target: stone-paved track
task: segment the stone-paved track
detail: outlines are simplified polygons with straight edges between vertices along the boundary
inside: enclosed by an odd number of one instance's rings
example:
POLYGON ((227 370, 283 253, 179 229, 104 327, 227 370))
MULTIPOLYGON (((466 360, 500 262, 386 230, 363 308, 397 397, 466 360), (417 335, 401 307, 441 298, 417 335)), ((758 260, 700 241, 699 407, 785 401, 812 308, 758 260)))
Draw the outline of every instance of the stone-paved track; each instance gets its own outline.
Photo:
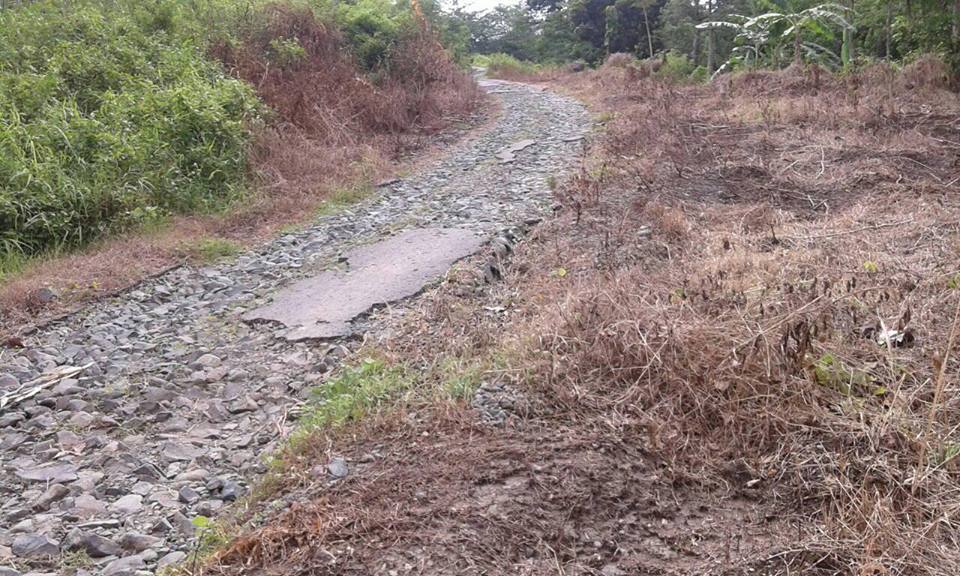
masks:
POLYGON ((95 304, 32 335, 23 350, 0 350, 0 395, 62 366, 88 366, 82 373, 44 389, 32 398, 0 412, 0 576, 28 573, 149 574, 183 559, 193 546, 193 517, 214 516, 264 471, 263 458, 295 425, 290 411, 339 359, 344 349, 335 342, 287 342, 276 337, 272 325, 248 325, 240 319, 245 311, 268 300, 277 289, 336 262, 338 255, 352 246, 372 242, 403 229, 419 227, 465 227, 489 237, 517 223, 541 216, 550 204, 549 178, 560 176, 572 166, 590 122, 585 110, 573 100, 530 86, 485 81, 486 89, 501 100, 503 111, 494 125, 473 139, 455 146, 437 163, 380 190, 376 196, 227 263, 201 268, 179 268, 120 296, 95 304))

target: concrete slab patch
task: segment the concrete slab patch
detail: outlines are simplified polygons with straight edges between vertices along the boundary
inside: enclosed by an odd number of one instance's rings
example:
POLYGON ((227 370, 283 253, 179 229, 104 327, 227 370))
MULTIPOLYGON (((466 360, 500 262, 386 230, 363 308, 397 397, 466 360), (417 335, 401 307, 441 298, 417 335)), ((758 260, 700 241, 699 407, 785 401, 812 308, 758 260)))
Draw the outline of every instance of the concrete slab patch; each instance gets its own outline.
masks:
POLYGON ((483 243, 483 238, 472 231, 448 228, 428 228, 409 230, 384 240, 352 250, 346 256, 347 270, 325 271, 280 290, 270 304, 244 314, 245 321, 273 321, 282 323, 287 329, 281 336, 290 341, 346 336, 352 332, 351 321, 377 305, 396 301, 413 295, 441 275, 456 261, 476 252, 483 243))
POLYGON ((512 162, 516 159, 515 154, 537 143, 536 140, 530 139, 525 139, 513 143, 496 153, 496 157, 503 163, 507 163, 512 162))

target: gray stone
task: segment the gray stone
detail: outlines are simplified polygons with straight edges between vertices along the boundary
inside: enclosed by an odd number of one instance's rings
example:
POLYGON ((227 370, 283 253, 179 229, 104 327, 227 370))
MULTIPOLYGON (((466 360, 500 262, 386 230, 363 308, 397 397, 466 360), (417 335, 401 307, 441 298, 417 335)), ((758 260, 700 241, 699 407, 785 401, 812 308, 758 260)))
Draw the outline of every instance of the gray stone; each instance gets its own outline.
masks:
POLYGON ((82 494, 73 500, 74 505, 72 512, 79 518, 86 519, 95 517, 106 513, 107 508, 105 504, 97 499, 93 496, 88 494, 82 494))
POLYGON ((101 535, 76 528, 68 533, 63 543, 63 548, 68 551, 82 551, 92 558, 103 558, 111 556, 118 556, 122 554, 123 549, 113 541, 101 535))
POLYGON ((196 512, 200 515, 209 517, 214 515, 223 507, 224 501, 217 499, 209 499, 200 502, 196 506, 196 512))
POLYGON ((120 498, 111 504, 109 506, 109 510, 118 514, 124 516, 140 512, 143 508, 143 497, 136 494, 129 494, 120 498))
POLYGON ((241 487, 236 482, 228 480, 224 482, 220 489, 219 494, 220 498, 225 501, 235 501, 240 495, 242 491, 241 487))
POLYGON ((0 428, 12 427, 17 425, 25 421, 25 415, 20 412, 13 412, 1 415, 0 416, 0 428))
POLYGON ((144 560, 140 556, 135 555, 122 558, 120 558, 109 563, 101 573, 101 576, 137 576, 137 572, 146 568, 144 560))
POLYGON ((192 536, 195 531, 195 527, 191 521, 180 512, 175 512, 167 518, 168 522, 182 534, 186 536, 192 536))
POLYGON ((222 362, 218 356, 211 354, 204 354, 195 361, 194 365, 199 368, 215 368, 220 366, 222 362))
POLYGON ((179 551, 175 551, 167 554, 160 558, 157 563, 157 572, 160 572, 167 568, 173 567, 183 561, 187 556, 186 552, 179 551))
POLYGON ((60 550, 59 543, 45 535, 30 533, 18 535, 13 541, 11 548, 14 555, 21 558, 39 558, 44 557, 59 556, 60 550))
POLYGON ((51 288, 47 287, 43 287, 36 291, 36 296, 39 302, 46 304, 50 303, 58 299, 58 293, 51 288))
POLYGON ((33 504, 34 510, 44 511, 48 510, 52 504, 64 498, 71 492, 67 487, 61 484, 52 484, 33 504))
POLYGON ((179 501, 185 504, 192 504, 200 500, 200 494, 188 486, 184 486, 179 489, 178 496, 179 501))
POLYGON ((135 532, 128 532, 121 537, 120 542, 120 546, 126 550, 134 552, 141 552, 163 541, 159 538, 135 532))
POLYGON ((20 383, 18 379, 11 374, 7 373, 0 373, 0 391, 10 390, 18 387, 20 383))
POLYGON ((22 480, 48 483, 50 482, 65 483, 73 481, 77 479, 77 471, 79 467, 73 464, 59 463, 49 465, 19 468, 15 470, 14 474, 22 480))
POLYGON ((331 460, 331 461, 327 466, 327 470, 330 475, 335 478, 344 478, 350 473, 345 459, 338 457, 331 460))

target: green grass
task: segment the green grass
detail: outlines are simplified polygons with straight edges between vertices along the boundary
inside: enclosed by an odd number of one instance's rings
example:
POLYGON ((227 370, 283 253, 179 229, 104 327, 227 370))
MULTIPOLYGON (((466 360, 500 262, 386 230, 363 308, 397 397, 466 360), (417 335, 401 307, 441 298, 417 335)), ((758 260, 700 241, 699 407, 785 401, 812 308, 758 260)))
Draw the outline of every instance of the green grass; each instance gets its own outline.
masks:
POLYGON ((0 254, 33 255, 52 250, 80 246, 106 234, 162 219, 165 214, 217 209, 243 194, 248 145, 262 109, 251 87, 229 76, 205 54, 205 38, 198 30, 203 11, 220 5, 212 0, 193 2, 193 12, 173 0, 138 3, 131 0, 60 2, 47 0, 0 12, 0 254))
POLYGON ((368 183, 363 183, 339 189, 333 192, 316 210, 316 216, 324 216, 334 214, 347 207, 363 200, 373 194, 373 187, 368 183))
POLYGON ((474 57, 474 63, 479 66, 484 66, 490 76, 512 76, 533 75, 543 70, 541 65, 530 62, 520 60, 508 54, 497 53, 493 54, 474 57))
POLYGON ((188 258, 202 262, 209 263, 236 256, 244 249, 240 244, 223 238, 204 238, 193 244, 187 244, 182 246, 181 250, 188 258))
POLYGON ((294 449, 317 430, 340 426, 349 422, 358 420, 391 404, 412 387, 415 380, 414 376, 405 366, 388 364, 385 360, 378 358, 368 358, 354 366, 346 367, 337 377, 314 390, 313 397, 309 407, 300 420, 299 427, 290 438, 290 447, 294 449))

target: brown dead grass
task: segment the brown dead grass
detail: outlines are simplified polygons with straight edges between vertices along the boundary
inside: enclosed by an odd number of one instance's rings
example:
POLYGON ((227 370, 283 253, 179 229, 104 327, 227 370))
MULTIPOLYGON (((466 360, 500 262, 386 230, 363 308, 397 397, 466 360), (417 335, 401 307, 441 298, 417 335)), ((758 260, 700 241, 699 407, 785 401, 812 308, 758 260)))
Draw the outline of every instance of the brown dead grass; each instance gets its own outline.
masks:
POLYGON ((216 46, 213 51, 231 72, 253 85, 262 99, 276 112, 274 120, 260 131, 249 157, 254 187, 250 197, 224 214, 175 218, 159 232, 134 233, 101 242, 80 252, 30 263, 25 271, 0 283, 0 332, 15 335, 40 322, 90 301, 118 291, 181 263, 196 263, 191 247, 211 238, 225 239, 247 247, 263 242, 287 226, 308 222, 327 196, 342 188, 369 188, 396 171, 399 162, 409 161, 412 151, 424 152, 438 132, 476 113, 482 96, 473 80, 454 65, 429 31, 413 32, 400 43, 382 80, 376 84, 359 71, 335 28, 316 19, 311 12, 278 4, 263 9, 262 25, 239 47, 216 46), (307 54, 303 60, 282 68, 269 60, 270 40, 277 38, 296 38, 307 54), (42 302, 38 295, 43 288, 52 288, 60 296, 55 302, 42 302))
POLYGON ((429 366, 446 356, 465 360, 496 356, 483 378, 506 383, 525 395, 523 417, 501 432, 474 427, 448 405, 405 405, 399 416, 319 435, 285 489, 302 503, 236 540, 208 568, 215 573, 255 573, 570 574, 674 574, 955 574, 960 571, 956 494, 960 493, 957 313, 960 296, 960 166, 957 159, 960 100, 942 84, 936 63, 926 61, 897 75, 883 67, 841 79, 816 70, 744 74, 708 86, 676 87, 607 69, 562 77, 555 86, 589 96, 596 112, 615 112, 606 135, 593 143, 586 164, 558 193, 566 208, 560 217, 541 226, 515 253, 502 285, 490 289, 455 274, 377 345, 411 366, 429 366), (329 451, 361 457, 375 448, 386 455, 357 469, 350 481, 330 487, 303 473, 329 451), (903 335, 897 343, 877 341, 885 329, 903 335))

